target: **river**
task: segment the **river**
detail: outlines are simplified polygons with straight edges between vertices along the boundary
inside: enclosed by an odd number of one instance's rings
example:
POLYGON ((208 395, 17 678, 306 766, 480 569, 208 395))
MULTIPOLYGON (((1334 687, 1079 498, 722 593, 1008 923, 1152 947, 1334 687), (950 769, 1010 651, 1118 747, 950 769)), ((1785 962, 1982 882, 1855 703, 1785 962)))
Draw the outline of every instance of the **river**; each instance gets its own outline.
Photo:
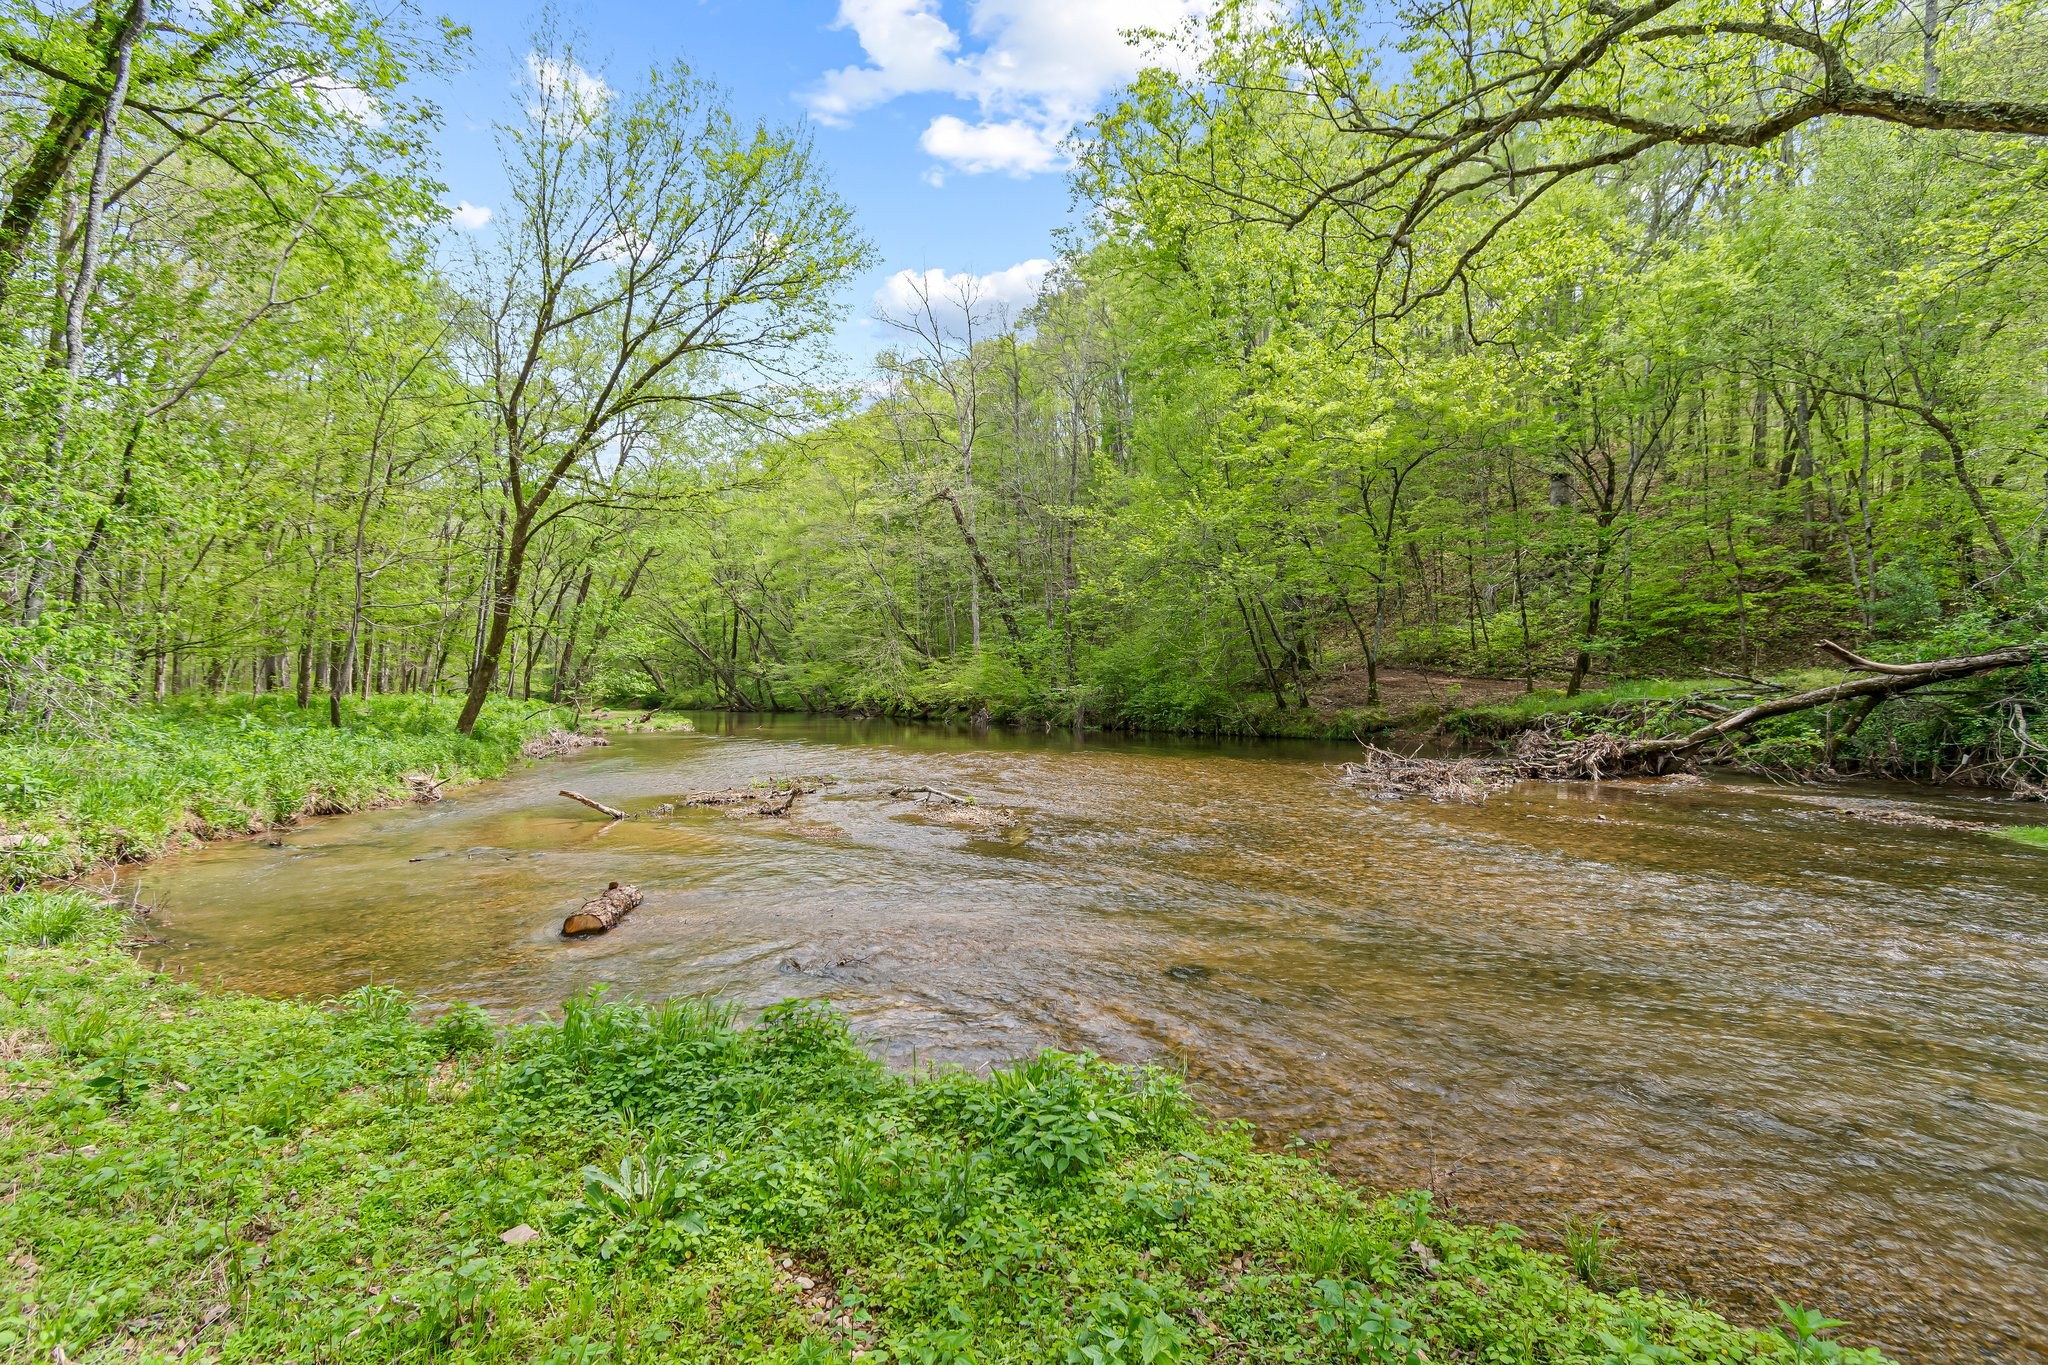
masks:
POLYGON ((827 719, 701 717, 699 734, 640 734, 418 807, 318 821, 272 839, 214 846, 143 868, 141 890, 159 906, 164 958, 236 988, 325 998, 372 980, 518 1015, 597 981, 646 997, 711 992, 760 1006, 793 995, 829 997, 893 1060, 979 1063, 1052 1046, 1177 1066, 1216 1112, 1252 1119, 1267 1140, 1325 1143, 1333 1169, 1375 1185, 1428 1187, 1471 1219, 1513 1221, 1544 1242, 1567 1213, 1604 1214, 1649 1286, 1701 1298, 1744 1321, 1769 1322, 1774 1296, 1821 1307, 1906 1361, 2048 1361, 2048 853, 1970 831, 1867 817, 2019 822, 2007 803, 1907 789, 1528 783, 1475 807, 1375 801, 1336 783, 1337 748, 986 733, 827 719), (686 792, 799 775, 837 778, 787 819, 738 819, 712 808, 614 825, 554 794, 563 785, 638 813, 686 792), (1018 813, 1020 826, 994 835, 929 822, 886 788, 929 783, 1018 813), (556 933, 564 913, 614 879, 641 885, 648 903, 609 936, 567 944, 556 933))

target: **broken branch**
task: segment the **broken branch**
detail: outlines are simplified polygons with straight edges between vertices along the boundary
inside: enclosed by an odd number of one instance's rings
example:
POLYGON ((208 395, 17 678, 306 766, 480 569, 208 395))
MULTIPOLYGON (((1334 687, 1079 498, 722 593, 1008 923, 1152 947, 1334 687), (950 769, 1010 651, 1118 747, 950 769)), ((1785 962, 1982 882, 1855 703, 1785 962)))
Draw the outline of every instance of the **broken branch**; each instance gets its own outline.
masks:
POLYGON ((559 792, 560 796, 570 799, 607 816, 614 821, 629 819, 628 813, 571 790, 564 789, 559 792))

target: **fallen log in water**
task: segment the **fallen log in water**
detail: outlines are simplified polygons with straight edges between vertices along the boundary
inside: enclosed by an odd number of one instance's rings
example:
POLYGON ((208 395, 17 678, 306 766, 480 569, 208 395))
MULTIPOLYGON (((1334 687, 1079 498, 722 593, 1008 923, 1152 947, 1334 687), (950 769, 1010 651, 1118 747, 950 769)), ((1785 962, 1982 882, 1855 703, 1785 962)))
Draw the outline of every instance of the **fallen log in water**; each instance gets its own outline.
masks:
POLYGON ((628 815, 623 811, 604 804, 572 790, 563 789, 558 794, 599 812, 616 821, 628 819, 628 815))
POLYGON ((642 903, 643 895, 639 889, 614 882, 600 896, 589 901, 564 921, 561 932, 565 938, 584 937, 604 933, 616 926, 625 916, 642 903))
POLYGON ((1686 711, 1711 717, 1707 723, 1680 735, 1632 738, 1604 732, 1566 740, 1539 729, 1525 731, 1505 756, 1445 760, 1399 755, 1367 744, 1365 760, 1341 765, 1345 780, 1383 797, 1423 796, 1433 801, 1476 801, 1519 780, 1598 780, 1634 773, 1662 774, 1675 765, 1690 765, 1707 745, 1737 737, 1761 720, 1851 700, 1863 702, 1847 724, 1830 736, 1831 747, 1852 736, 1878 706, 1895 696, 1935 684, 2028 664, 2048 654, 2048 646, 2020 645, 1968 656, 1910 664, 1891 664, 1867 659, 1827 640, 1818 648, 1855 671, 1870 675, 1798 693, 1783 692, 1738 710, 1702 706, 1701 699, 1691 699, 1686 711))
POLYGON ((1745 730, 1764 719, 1853 699, 1863 699, 1864 705, 1835 738, 1836 743, 1849 737, 1883 701, 1922 687, 2031 663, 2048 652, 2041 645, 2019 645, 1967 656, 1908 664, 1890 664, 1864 658, 1831 641, 1820 641, 1818 648, 1854 671, 1875 675, 1759 702, 1681 736, 1630 741, 1618 745, 1618 759, 1659 772, 1669 758, 1682 757, 1714 741, 1745 730))

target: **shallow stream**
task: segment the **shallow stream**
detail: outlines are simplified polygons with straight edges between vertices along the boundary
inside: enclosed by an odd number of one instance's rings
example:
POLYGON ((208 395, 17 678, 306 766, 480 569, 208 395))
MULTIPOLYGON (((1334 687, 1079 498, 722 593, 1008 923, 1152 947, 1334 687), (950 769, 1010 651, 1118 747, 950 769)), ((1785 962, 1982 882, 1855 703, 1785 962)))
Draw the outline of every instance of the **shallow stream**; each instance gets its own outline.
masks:
POLYGON ((757 1006, 797 994, 831 998, 892 1058, 980 1063, 1054 1045, 1180 1066, 1216 1111, 1252 1119, 1269 1140, 1324 1142, 1338 1171, 1378 1185, 1428 1187, 1472 1218, 1512 1221, 1547 1241, 1567 1213, 1605 1214, 1650 1286, 1694 1296, 1761 1325, 1775 1296, 1820 1306, 1907 1361, 2048 1361, 2048 853, 1968 830, 1882 821, 1888 812, 2010 824, 2024 817, 2002 803, 1902 789, 1528 784, 1476 807, 1372 801, 1336 783, 1337 749, 950 732, 881 722, 703 717, 698 735, 633 735, 424 807, 377 811, 175 857, 139 874, 164 926, 164 958, 246 990, 327 997, 372 980, 514 1012, 545 1007, 595 981, 643 996, 717 992, 757 1006), (733 818, 715 808, 614 825, 554 794, 565 785, 637 813, 687 792, 801 775, 837 778, 787 819, 733 818), (929 784, 1016 812, 1023 824, 993 835, 931 822, 887 788, 929 784), (562 916, 613 879, 644 887, 648 903, 607 937, 564 943, 562 916))

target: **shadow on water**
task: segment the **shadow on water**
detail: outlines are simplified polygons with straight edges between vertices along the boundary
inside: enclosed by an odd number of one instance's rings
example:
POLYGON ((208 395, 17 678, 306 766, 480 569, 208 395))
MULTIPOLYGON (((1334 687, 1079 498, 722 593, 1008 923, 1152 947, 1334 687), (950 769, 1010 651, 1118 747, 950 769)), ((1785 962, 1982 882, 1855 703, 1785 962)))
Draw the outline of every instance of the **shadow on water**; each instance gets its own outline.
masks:
MULTIPOLYGON (((636 735, 424 808, 375 812, 183 856, 140 873, 173 938, 165 954, 248 990, 329 996, 372 979, 518 1013, 602 980, 637 994, 720 993, 760 1006, 793 994, 830 997, 893 1057, 983 1062, 1053 1045, 1181 1065, 1218 1110, 1252 1118, 1269 1138, 1327 1142, 1333 1167, 1374 1184, 1427 1186, 1472 1217, 1514 1221, 1545 1242, 1568 1213, 1605 1213, 1637 1256, 1645 1281, 1763 1323, 1774 1296, 1818 1304, 1907 1360, 2048 1360, 2048 854, 1977 833, 1850 819, 1814 788, 1526 785, 1475 808, 1373 802, 1334 785, 1334 746, 1035 735, 809 718, 701 717, 698 735, 636 735), (697 809, 612 826, 553 794, 564 784, 637 813, 687 792, 801 774, 838 779, 784 822, 697 809), (928 783, 1016 813, 1017 828, 996 834, 926 821, 886 789, 928 783), (614 878, 643 886, 648 904, 611 935, 571 944, 555 935, 564 912, 614 878)), ((1960 819, 2012 819, 2001 807, 1962 797, 1855 789, 1960 819)))

